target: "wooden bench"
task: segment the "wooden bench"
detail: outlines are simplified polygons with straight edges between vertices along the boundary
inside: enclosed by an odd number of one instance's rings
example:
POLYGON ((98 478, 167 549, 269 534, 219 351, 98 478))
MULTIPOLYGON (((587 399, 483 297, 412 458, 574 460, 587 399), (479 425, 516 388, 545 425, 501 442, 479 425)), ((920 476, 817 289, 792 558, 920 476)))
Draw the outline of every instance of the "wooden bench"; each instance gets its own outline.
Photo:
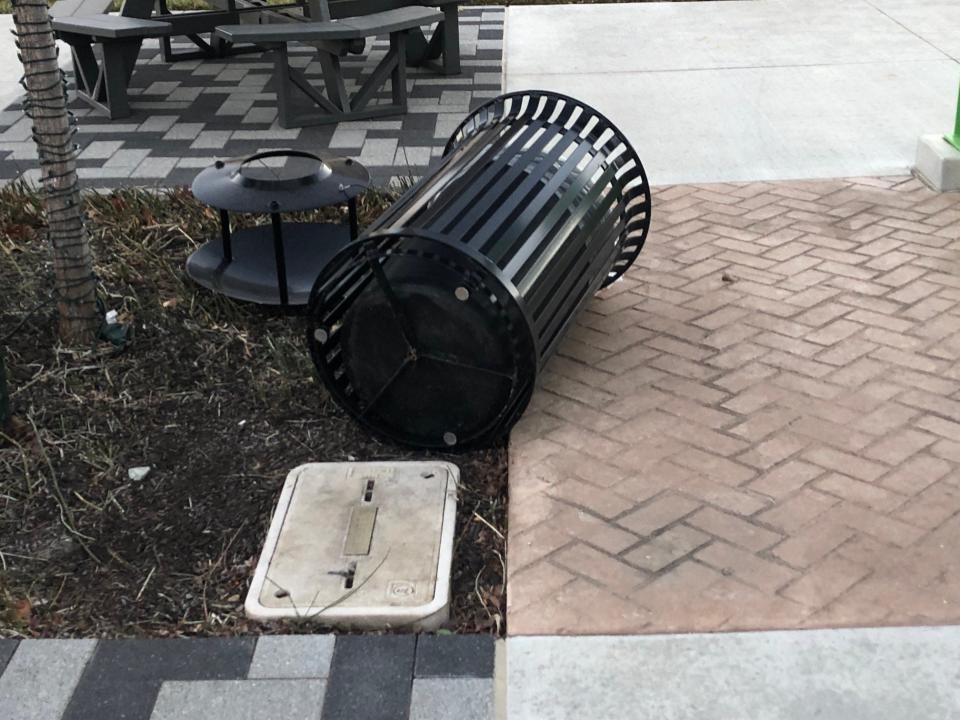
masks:
POLYGON ((298 22, 254 25, 244 24, 218 27, 215 34, 232 43, 253 43, 271 51, 274 65, 274 84, 278 95, 279 123, 287 128, 385 116, 405 113, 407 108, 406 69, 406 46, 408 35, 424 26, 443 20, 443 13, 427 7, 413 6, 332 21, 320 6, 319 14, 326 14, 326 19, 298 22), (346 91, 340 58, 364 43, 366 38, 388 33, 390 45, 389 51, 352 96, 346 91), (317 48, 324 81, 323 90, 313 85, 302 69, 290 66, 287 44, 292 42, 307 43, 317 48), (391 102, 387 104, 370 104, 377 92, 386 86, 389 81, 391 88, 391 102))

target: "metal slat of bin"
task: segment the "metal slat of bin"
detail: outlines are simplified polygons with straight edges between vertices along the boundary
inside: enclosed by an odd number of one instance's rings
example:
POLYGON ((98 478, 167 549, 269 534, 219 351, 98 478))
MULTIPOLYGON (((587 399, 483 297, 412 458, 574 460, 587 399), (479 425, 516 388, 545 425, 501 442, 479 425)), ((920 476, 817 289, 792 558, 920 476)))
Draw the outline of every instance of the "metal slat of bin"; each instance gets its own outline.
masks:
POLYGON ((318 369, 337 401, 374 431, 413 445, 432 447, 477 445, 502 435, 520 415, 529 399, 536 377, 580 309, 595 291, 620 277, 640 252, 649 228, 651 195, 642 164, 623 135, 602 115, 574 99, 553 93, 531 91, 500 96, 475 111, 452 136, 441 164, 390 209, 316 281, 311 306, 311 351, 318 369))

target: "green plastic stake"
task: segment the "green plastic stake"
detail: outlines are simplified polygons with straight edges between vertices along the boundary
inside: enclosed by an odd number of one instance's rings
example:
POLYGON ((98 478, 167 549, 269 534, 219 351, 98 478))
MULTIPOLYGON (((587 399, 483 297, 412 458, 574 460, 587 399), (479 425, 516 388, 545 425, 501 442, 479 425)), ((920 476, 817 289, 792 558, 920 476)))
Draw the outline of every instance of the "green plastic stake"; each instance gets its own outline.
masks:
POLYGON ((953 134, 945 135, 945 140, 958 150, 960 150, 960 96, 958 96, 957 112, 953 134))

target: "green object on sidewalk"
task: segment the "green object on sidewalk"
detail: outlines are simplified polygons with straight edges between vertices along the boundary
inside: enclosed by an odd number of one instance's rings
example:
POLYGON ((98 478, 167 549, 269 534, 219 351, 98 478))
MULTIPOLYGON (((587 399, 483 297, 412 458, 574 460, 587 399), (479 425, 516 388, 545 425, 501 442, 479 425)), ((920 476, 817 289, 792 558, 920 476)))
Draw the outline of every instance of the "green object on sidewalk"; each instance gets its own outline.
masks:
POLYGON ((958 97, 957 111, 954 129, 952 134, 945 135, 945 140, 958 150, 960 150, 960 97, 958 97))

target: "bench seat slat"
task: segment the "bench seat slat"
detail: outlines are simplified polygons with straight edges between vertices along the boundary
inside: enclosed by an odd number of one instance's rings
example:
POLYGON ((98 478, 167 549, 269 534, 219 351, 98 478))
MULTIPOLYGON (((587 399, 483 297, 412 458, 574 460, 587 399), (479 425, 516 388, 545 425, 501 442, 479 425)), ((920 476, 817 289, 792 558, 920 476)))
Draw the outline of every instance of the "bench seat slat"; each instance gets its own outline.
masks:
POLYGON ((436 10, 423 7, 405 7, 373 14, 332 21, 313 21, 285 24, 236 25, 220 26, 216 31, 219 36, 233 43, 280 42, 319 40, 348 40, 368 37, 413 28, 443 20, 443 14, 436 10))
POLYGON ((100 16, 74 16, 58 18, 53 18, 51 22, 53 29, 58 32, 100 38, 153 37, 163 36, 172 32, 172 25, 168 22, 142 19, 113 15, 102 15, 100 16))

